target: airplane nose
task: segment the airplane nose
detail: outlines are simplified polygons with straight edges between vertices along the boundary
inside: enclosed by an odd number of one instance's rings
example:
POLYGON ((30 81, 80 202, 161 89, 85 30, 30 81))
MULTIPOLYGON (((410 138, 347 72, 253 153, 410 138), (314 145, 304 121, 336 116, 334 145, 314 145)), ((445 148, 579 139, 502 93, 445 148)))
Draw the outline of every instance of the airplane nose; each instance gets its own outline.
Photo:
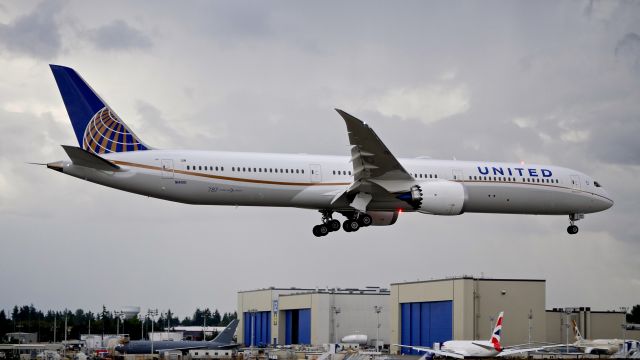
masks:
POLYGON ((604 192, 601 197, 599 197, 600 202, 599 200, 600 209, 598 210, 602 211, 606 210, 610 208, 614 205, 614 201, 613 201, 608 193, 604 192))

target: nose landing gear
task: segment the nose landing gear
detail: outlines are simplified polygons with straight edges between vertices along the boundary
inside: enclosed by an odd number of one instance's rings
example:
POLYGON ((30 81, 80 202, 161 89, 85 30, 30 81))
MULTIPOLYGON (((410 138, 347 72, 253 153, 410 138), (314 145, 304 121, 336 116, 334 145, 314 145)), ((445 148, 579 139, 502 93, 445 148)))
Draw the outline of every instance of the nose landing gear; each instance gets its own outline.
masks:
POLYGON ((579 230, 578 226, 575 225, 575 222, 584 218, 584 214, 570 214, 569 217, 570 222, 570 226, 567 229, 568 234, 577 234, 579 230))

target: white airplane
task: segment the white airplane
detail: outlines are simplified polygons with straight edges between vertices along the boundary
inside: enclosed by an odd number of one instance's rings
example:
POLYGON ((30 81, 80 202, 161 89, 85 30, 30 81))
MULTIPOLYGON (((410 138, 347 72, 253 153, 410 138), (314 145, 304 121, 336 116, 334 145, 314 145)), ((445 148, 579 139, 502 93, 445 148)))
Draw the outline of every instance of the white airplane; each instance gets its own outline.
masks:
POLYGON ((595 339, 591 340, 583 338, 579 330, 575 320, 573 320, 573 328, 575 339, 576 340, 571 346, 581 349, 584 353, 589 354, 599 354, 610 355, 615 353, 620 350, 624 342, 623 340, 619 339, 595 339))
POLYGON ((578 228, 574 223, 586 214, 605 210, 613 206, 613 200, 597 181, 575 170, 555 166, 511 163, 396 158, 368 125, 343 111, 336 109, 346 123, 351 149, 351 156, 306 155, 155 149, 143 142, 133 132, 72 68, 56 65, 50 65, 75 132, 80 147, 62 146, 72 161, 59 161, 46 164, 49 168, 85 180, 121 190, 157 198, 189 204, 251 206, 290 207, 320 210, 322 223, 313 227, 313 235, 322 236, 340 229, 341 223, 332 217, 335 212, 347 217, 341 226, 348 233, 370 225, 393 225, 401 212, 416 212, 435 215, 458 215, 464 213, 483 213, 569 215, 570 225, 567 230, 570 234, 578 233, 578 228))
POLYGON ((428 355, 436 355, 462 359, 466 357, 471 357, 476 358, 483 357, 501 357, 514 355, 541 350, 550 347, 554 347, 557 345, 549 346, 541 346, 524 348, 520 346, 505 348, 501 347, 501 336, 504 314, 502 311, 499 315, 491 337, 489 341, 473 340, 453 340, 444 342, 439 349, 435 349, 427 347, 403 345, 396 344, 396 346, 408 348, 419 351, 425 352, 425 357, 428 355))

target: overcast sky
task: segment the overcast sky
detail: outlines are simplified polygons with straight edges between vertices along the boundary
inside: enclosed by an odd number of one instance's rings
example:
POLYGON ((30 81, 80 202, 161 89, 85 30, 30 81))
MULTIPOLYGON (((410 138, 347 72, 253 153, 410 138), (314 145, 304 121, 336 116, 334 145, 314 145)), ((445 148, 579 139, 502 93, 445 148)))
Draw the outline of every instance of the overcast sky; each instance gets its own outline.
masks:
POLYGON ((238 291, 266 287, 356 287, 456 275, 547 279, 547 307, 586 306, 602 311, 640 303, 640 6, 638 1, 417 1, 389 2, 211 1, 174 2, 152 1, 18 1, 0 3, 0 309, 30 303, 41 309, 114 309, 127 305, 174 310, 181 318, 200 306, 235 311, 238 291), (349 154, 345 125, 333 108, 339 107, 368 122, 396 156, 548 163, 577 169, 598 179, 616 200, 613 209, 585 217, 576 236, 567 235, 568 217, 465 214, 454 218, 404 213, 394 226, 363 229, 356 233, 339 232, 315 239, 310 228, 321 220, 317 212, 297 209, 245 208, 183 205, 139 196, 89 183, 26 163, 68 159, 59 144, 78 145, 49 67, 49 62, 74 67, 144 141, 154 147, 266 152, 349 154))

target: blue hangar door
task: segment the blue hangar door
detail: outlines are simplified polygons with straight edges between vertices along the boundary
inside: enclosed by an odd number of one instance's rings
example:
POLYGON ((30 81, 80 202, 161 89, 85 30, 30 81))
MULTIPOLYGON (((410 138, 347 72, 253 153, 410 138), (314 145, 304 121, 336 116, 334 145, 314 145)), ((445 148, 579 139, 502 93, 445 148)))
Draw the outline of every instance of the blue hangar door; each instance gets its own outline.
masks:
MULTIPOLYGON (((401 344, 406 345, 432 347, 435 342, 442 343, 452 339, 452 301, 438 301, 434 302, 405 303, 401 304, 401 344)), ((420 352, 402 347, 401 352, 404 354, 417 354, 420 352)))
POLYGON ((311 344, 310 337, 311 339, 311 309, 294 309, 294 310, 285 310, 285 345, 298 344, 311 344))
POLYGON ((253 327, 253 346, 265 346, 270 344, 270 333, 271 327, 270 325, 271 311, 265 311, 263 312, 255 312, 253 315, 249 312, 244 312, 243 317, 243 337, 245 346, 251 346, 252 330, 253 327))

